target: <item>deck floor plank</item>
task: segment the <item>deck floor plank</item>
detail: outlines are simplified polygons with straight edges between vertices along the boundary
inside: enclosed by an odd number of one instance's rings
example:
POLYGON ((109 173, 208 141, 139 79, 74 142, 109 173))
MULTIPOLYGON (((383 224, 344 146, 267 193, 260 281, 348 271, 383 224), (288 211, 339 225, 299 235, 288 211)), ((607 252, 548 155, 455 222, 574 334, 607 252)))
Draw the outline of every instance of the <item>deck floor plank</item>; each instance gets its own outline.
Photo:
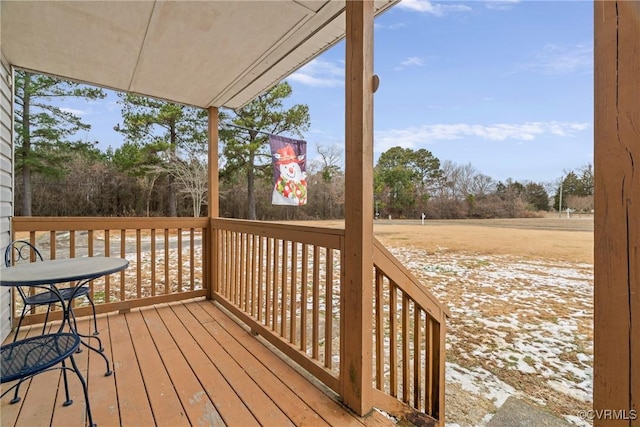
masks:
MULTIPOLYGON (((114 374, 106 378, 104 361, 99 355, 86 349, 75 357, 88 382, 94 421, 101 427, 200 425, 237 427, 266 426, 389 426, 394 424, 380 416, 358 417, 296 370, 231 318, 215 302, 198 299, 137 309, 125 314, 112 313, 98 317, 98 326, 105 354, 111 361, 114 374)), ((25 426, 46 425, 76 427, 86 426, 86 409, 81 386, 75 374, 70 373, 68 382, 74 405, 63 407, 64 394, 60 371, 53 371, 39 375, 22 385, 20 395, 24 397, 18 404, 10 405, 11 392, 1 401, 2 426, 25 426)), ((83 332, 92 332, 92 318, 86 317, 78 322, 83 332)), ((35 325, 21 330, 21 336, 41 334, 41 327, 35 325)), ((3 391, 11 384, 3 384, 3 391)))
MULTIPOLYGON (((87 378, 90 392, 91 408, 94 420, 102 420, 101 425, 119 425, 120 417, 118 406, 118 398, 114 373, 109 376, 105 376, 106 370, 106 366, 103 360, 99 357, 90 357, 89 364, 89 374, 87 378)), ((104 353, 108 358, 111 363, 111 369, 114 370, 113 363, 113 355, 111 341, 111 331, 109 327, 109 318, 106 316, 97 317, 99 334, 104 349, 104 353)))
MULTIPOLYGON (((229 346, 234 345, 233 351, 238 352, 242 351, 250 354, 251 358, 247 360, 248 364, 247 369, 252 369, 255 363, 259 363, 263 368, 268 370, 277 378, 286 379, 285 385, 297 396, 308 405, 316 410, 319 416, 331 425, 348 426, 363 424, 359 420, 337 402, 297 372, 281 358, 271 358, 272 351, 246 332, 244 334, 232 333, 237 343, 228 342, 229 346), (263 360, 268 360, 269 364, 262 364, 263 360)), ((222 313, 216 305, 206 303, 197 305, 192 304, 188 306, 191 311, 203 310, 215 318, 215 322, 230 332, 242 328, 230 318, 222 313)))
MULTIPOLYGON (((298 376, 291 367, 289 372, 281 372, 280 376, 276 375, 265 367, 260 360, 249 353, 236 341, 245 337, 254 341, 254 337, 234 323, 228 325, 229 329, 224 328, 212 318, 212 322, 206 322, 206 329, 217 339, 230 355, 244 355, 235 358, 236 362, 253 378, 256 383, 263 385, 263 390, 274 402, 297 426, 329 426, 327 422, 302 399, 295 389, 290 388, 284 383, 298 376)), ((202 319, 211 315, 199 305, 191 304, 188 308, 196 318, 202 319)), ((190 312, 185 307, 173 306, 176 313, 190 312)), ((206 305, 213 307, 210 303, 206 305)), ((271 358, 265 359, 271 361, 271 358)), ((340 425, 348 425, 343 423, 340 425)))
MULTIPOLYGON (((144 383, 134 350, 125 315, 109 315, 109 331, 111 339, 112 353, 112 362, 117 393, 118 397, 119 423, 123 426, 147 426, 156 425, 147 396, 144 383)), ((95 398, 90 402, 94 405, 95 398)), ((100 424, 100 419, 95 421, 100 424)))
POLYGON ((190 424, 186 414, 159 352, 166 349, 157 348, 143 317, 140 311, 136 310, 126 314, 126 317, 140 368, 144 380, 146 391, 157 425, 176 426, 185 426, 190 424))
POLYGON ((171 310, 167 307, 162 307, 157 310, 152 308, 139 311, 143 316, 163 362, 191 425, 224 425, 212 402, 206 394, 190 366, 190 362, 183 353, 170 333, 166 324, 173 323, 180 323, 179 319, 165 316, 160 317, 159 312, 166 312, 171 310))
POLYGON ((200 381, 206 393, 214 404, 216 410, 226 425, 251 427, 260 425, 243 401, 229 384, 212 361, 207 353, 192 336, 190 331, 180 322, 171 320, 177 318, 171 309, 159 310, 170 332, 183 352, 188 355, 194 373, 200 381))
MULTIPOLYGON (((73 402, 70 406, 58 408, 54 411, 51 423, 51 427, 65 427, 71 425, 82 425, 86 416, 86 405, 82 387, 77 374, 71 371, 67 371, 69 394, 73 402)), ((89 349, 81 345, 80 347, 81 351, 73 355, 75 361, 83 378, 87 379, 89 360, 89 349)), ((90 334, 91 330, 88 318, 77 321, 77 329, 80 334, 90 334)), ((64 383, 62 379, 59 382, 56 405, 61 406, 65 399, 64 383)), ((73 367, 70 361, 66 361, 67 366, 71 368, 73 367)), ((91 345, 96 344, 96 340, 91 338, 91 345)))
MULTIPOLYGON (((206 349, 212 361, 224 375, 226 380, 246 404, 262 426, 294 426, 291 421, 264 392, 235 360, 227 353, 222 344, 204 328, 201 322, 197 320, 185 325, 196 341, 206 349)), ((184 320, 189 321, 189 316, 184 320)))

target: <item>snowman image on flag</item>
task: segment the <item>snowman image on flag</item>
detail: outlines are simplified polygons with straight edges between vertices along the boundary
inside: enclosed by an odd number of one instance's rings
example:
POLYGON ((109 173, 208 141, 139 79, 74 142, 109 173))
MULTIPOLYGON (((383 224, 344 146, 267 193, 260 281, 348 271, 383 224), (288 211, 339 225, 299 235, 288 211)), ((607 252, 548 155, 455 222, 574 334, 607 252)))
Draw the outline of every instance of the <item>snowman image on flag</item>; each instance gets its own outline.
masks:
POLYGON ((306 172, 302 171, 300 164, 304 162, 304 155, 296 155, 291 145, 287 145, 282 148, 277 150, 273 155, 275 159, 275 165, 279 174, 275 182, 272 199, 273 205, 292 205, 297 206, 306 205, 307 199, 307 189, 306 172))

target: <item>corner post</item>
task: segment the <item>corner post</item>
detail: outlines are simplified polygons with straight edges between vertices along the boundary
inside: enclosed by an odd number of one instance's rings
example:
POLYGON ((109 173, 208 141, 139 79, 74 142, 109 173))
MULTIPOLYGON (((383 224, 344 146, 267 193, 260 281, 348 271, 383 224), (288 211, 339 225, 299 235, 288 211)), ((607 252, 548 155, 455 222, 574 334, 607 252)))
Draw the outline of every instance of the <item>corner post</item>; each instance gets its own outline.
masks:
POLYGON ((208 203, 209 235, 207 241, 210 243, 204 248, 208 258, 204 266, 209 266, 204 273, 206 278, 205 283, 210 284, 207 288, 207 298, 212 299, 215 292, 219 291, 219 283, 218 264, 219 254, 218 233, 213 227, 212 219, 219 217, 219 181, 218 160, 219 156, 218 149, 219 136, 218 129, 219 126, 218 107, 209 107, 208 112, 208 185, 207 190, 208 203))
POLYGON ((345 404, 359 415, 364 415, 372 409, 372 340, 373 280, 373 93, 374 89, 373 68, 373 29, 374 3, 369 0, 346 1, 346 11, 345 154, 345 176, 346 180, 345 197, 345 245, 343 258, 344 278, 341 294, 341 349, 340 392, 345 404))
POLYGON ((640 61, 640 1, 594 1, 594 174, 595 178, 594 259, 594 353, 593 408, 597 411, 612 411, 616 416, 596 416, 593 426, 640 426, 640 126, 640 61))

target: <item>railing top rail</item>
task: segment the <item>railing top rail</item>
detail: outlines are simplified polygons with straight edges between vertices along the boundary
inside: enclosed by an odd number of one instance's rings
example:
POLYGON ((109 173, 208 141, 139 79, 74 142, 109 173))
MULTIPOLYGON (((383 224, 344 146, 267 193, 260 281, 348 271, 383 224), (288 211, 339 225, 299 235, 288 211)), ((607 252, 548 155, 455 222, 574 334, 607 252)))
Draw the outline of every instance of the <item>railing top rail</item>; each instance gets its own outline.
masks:
POLYGON ((436 298, 429 290, 422 286, 416 277, 390 253, 378 239, 374 237, 374 265, 382 270, 397 285, 411 298, 419 304, 435 318, 442 321, 443 316, 451 317, 449 309, 436 298))
POLYGON ((333 249, 340 249, 340 240, 344 235, 344 229, 339 229, 318 227, 280 223, 261 221, 256 221, 222 218, 215 218, 211 220, 212 228, 244 233, 248 233, 261 236, 274 238, 321 246, 333 249))
POLYGON ((173 228, 207 228, 209 224, 209 218, 177 217, 12 217, 12 227, 14 232, 45 231, 57 231, 64 230, 68 231, 87 230, 132 229, 173 228))

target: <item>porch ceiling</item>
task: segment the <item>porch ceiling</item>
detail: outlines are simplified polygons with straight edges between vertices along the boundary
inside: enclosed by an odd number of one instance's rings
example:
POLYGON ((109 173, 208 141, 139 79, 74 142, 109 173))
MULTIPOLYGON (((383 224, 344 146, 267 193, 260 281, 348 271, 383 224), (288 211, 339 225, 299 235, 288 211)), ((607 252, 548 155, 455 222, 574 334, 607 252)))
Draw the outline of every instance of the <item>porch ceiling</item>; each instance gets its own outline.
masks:
MULTIPOLYGON (((4 0, 0 4, 0 38, 3 55, 13 66, 123 91, 131 92, 204 108, 211 106, 237 108, 248 102, 342 39, 345 34, 344 0, 212 1, 39 1, 4 0)), ((385 10, 399 0, 375 0, 376 15, 385 10)))

